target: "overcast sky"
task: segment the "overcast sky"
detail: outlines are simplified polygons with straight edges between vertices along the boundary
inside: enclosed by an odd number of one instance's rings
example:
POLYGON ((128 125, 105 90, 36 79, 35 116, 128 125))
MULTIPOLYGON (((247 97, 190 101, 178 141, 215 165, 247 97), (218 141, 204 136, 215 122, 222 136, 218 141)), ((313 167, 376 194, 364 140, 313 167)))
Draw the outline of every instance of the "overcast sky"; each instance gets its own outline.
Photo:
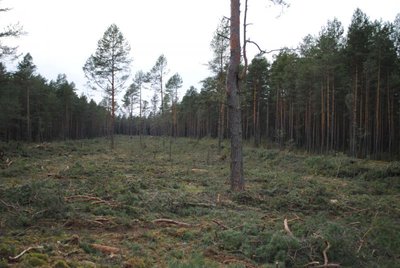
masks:
MULTIPOLYGON (((209 45, 215 30, 222 16, 229 16, 230 0, 20 0, 2 0, 0 6, 12 8, 9 12, 1 14, 0 27, 19 22, 28 34, 16 40, 21 54, 31 53, 39 73, 49 80, 54 79, 61 73, 65 73, 70 82, 75 82, 79 95, 83 93, 99 102, 101 96, 85 87, 86 82, 82 69, 87 58, 96 51, 97 43, 111 23, 116 23, 131 46, 132 68, 133 73, 139 70, 148 71, 154 64, 159 55, 164 54, 168 61, 169 76, 177 72, 182 76, 184 83, 179 96, 182 96, 192 84, 199 89, 199 81, 208 76, 209 72, 206 65, 212 56, 209 45)), ((290 5, 289 9, 274 6, 267 0, 249 0, 248 22, 253 24, 249 27, 248 37, 257 42, 262 48, 269 50, 284 47, 296 47, 307 34, 317 35, 326 22, 336 17, 347 30, 354 10, 358 7, 373 20, 394 21, 396 14, 400 12, 400 0, 287 0, 290 5)))

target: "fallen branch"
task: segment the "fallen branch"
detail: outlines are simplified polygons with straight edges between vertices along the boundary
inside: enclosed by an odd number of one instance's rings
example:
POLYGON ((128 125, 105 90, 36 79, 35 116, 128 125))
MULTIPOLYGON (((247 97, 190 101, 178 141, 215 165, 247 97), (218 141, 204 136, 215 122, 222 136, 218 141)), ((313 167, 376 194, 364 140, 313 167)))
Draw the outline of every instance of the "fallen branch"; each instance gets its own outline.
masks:
POLYGON ((313 261, 311 262, 306 264, 302 267, 307 267, 311 266, 316 267, 313 265, 317 265, 321 264, 317 261, 313 261))
POLYGON ((157 224, 162 223, 171 224, 183 227, 192 227, 192 225, 184 222, 181 222, 169 219, 165 219, 161 218, 163 219, 157 219, 152 221, 152 223, 157 224))
POLYGON ((0 202, 10 211, 10 209, 17 210, 18 212, 18 207, 12 204, 10 204, 5 201, 1 199, 0 198, 0 202))
POLYGON ((320 268, 327 268, 336 267, 340 267, 340 264, 329 263, 328 256, 327 257, 327 252, 330 248, 331 246, 329 242, 327 241, 325 241, 326 247, 323 251, 324 263, 323 265, 319 265, 319 263, 318 261, 314 261, 309 263, 305 265, 305 267, 320 268))
POLYGON ((228 265, 233 263, 245 265, 244 266, 249 268, 253 268, 257 267, 253 265, 246 261, 241 260, 233 258, 227 258, 229 259, 225 259, 223 262, 224 265, 228 265))
POLYGON ((92 247, 97 250, 101 251, 102 253, 111 254, 116 254, 120 252, 120 249, 115 247, 113 247, 97 244, 91 244, 92 247))
POLYGON ((13 164, 13 161, 7 158, 6 163, 7 167, 11 167, 9 166, 13 164))
POLYGON ((340 267, 340 264, 328 264, 320 265, 320 262, 316 261, 311 261, 313 262, 308 263, 302 267, 320 268, 325 268, 336 267, 340 267))
POLYGON ((216 224, 222 228, 224 230, 230 229, 227 227, 227 226, 220 222, 216 220, 212 220, 212 222, 216 224))
POLYGON ((12 261, 18 260, 21 257, 28 252, 34 249, 42 249, 45 247, 41 246, 37 246, 35 247, 30 247, 24 250, 19 254, 14 257, 9 256, 9 260, 12 261))
POLYGON ((64 241, 64 243, 69 244, 75 245, 79 245, 80 241, 80 237, 78 235, 74 234, 73 236, 72 234, 72 237, 64 241))
POLYGON ((294 214, 295 216, 295 218, 288 220, 288 222, 297 221, 295 220, 300 220, 301 222, 301 218, 296 214, 294 214))
POLYGON ((323 251, 324 263, 324 265, 327 265, 329 261, 328 260, 327 251, 328 251, 330 247, 330 244, 327 240, 325 241, 326 247, 323 251))
POLYGON ((71 196, 65 197, 65 200, 70 202, 77 201, 87 201, 91 203, 93 205, 99 204, 103 204, 107 205, 111 207, 116 207, 120 205, 118 202, 112 201, 108 201, 95 196, 87 195, 73 195, 75 196, 71 196))
POLYGON ((371 226, 369 228, 364 234, 360 240, 360 244, 358 248, 357 253, 359 253, 362 247, 365 242, 365 239, 368 234, 373 228, 373 224, 379 212, 376 212, 371 224, 371 226))
POLYGON ((195 173, 206 173, 209 171, 205 169, 200 169, 194 168, 190 170, 195 173))
POLYGON ((286 217, 284 220, 284 229, 288 234, 289 236, 294 237, 294 236, 290 229, 288 225, 288 220, 286 217))
POLYGON ((335 264, 331 263, 333 264, 328 264, 324 265, 326 264, 322 265, 312 266, 312 268, 329 268, 333 267, 332 268, 336 267, 340 267, 340 264, 335 264))
POLYGON ((357 254, 358 253, 361 251, 362 247, 365 242, 365 238, 367 235, 372 229, 372 227, 370 227, 364 234, 360 241, 360 244, 357 250, 357 254))
POLYGON ((199 203, 187 202, 182 203, 185 205, 192 206, 196 206, 200 207, 211 208, 216 207, 216 205, 211 203, 199 203))

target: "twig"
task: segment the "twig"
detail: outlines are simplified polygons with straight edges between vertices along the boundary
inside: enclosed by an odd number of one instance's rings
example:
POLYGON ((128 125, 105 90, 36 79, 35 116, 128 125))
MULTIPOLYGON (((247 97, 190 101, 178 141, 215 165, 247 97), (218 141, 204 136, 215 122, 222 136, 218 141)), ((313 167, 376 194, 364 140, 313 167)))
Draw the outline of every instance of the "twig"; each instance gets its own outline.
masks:
POLYGON ((11 167, 10 166, 13 162, 11 159, 10 161, 7 157, 6 163, 7 167, 11 167))
POLYGON ((312 266, 312 268, 329 268, 333 267, 332 268, 336 267, 340 267, 340 264, 336 264, 332 263, 331 264, 312 266))
POLYGON ((301 220, 301 219, 297 214, 293 214, 295 215, 295 218, 288 220, 288 222, 296 221, 297 220, 301 220))
POLYGON ((159 223, 164 223, 171 224, 183 227, 192 227, 192 225, 184 222, 175 221, 175 220, 160 218, 162 219, 157 219, 152 221, 152 223, 158 224, 159 223))
POLYGON ((217 33, 217 35, 225 39, 229 40, 230 38, 226 36, 219 33, 217 33))
POLYGON ((330 247, 330 244, 327 240, 325 241, 326 247, 323 251, 324 262, 324 266, 328 265, 329 260, 328 262, 327 250, 328 251, 330 247))
POLYGON ((360 244, 357 250, 357 253, 359 253, 365 241, 366 240, 364 240, 368 233, 372 230, 372 225, 364 234, 360 240, 360 244))
POLYGON ((246 267, 252 268, 257 266, 255 266, 246 261, 241 260, 233 258, 229 258, 225 260, 224 259, 223 264, 227 265, 228 263, 228 265, 232 263, 236 263, 244 265, 246 267))
POLYGON ((9 256, 9 260, 13 261, 17 260, 21 257, 26 253, 31 250, 36 249, 42 249, 45 247, 41 246, 38 246, 34 247, 30 247, 24 250, 19 254, 14 257, 9 256))
POLYGON ((95 249, 100 251, 104 253, 113 254, 119 253, 120 251, 120 249, 115 247, 113 247, 97 244, 91 244, 91 246, 95 249))
POLYGON ((216 224, 221 227, 221 228, 225 230, 229 229, 227 226, 220 222, 216 220, 212 220, 212 222, 216 224))
POLYGON ((0 198, 0 202, 6 206, 7 208, 11 208, 15 210, 18 210, 18 206, 17 208, 15 205, 7 203, 7 202, 1 199, 0 198))
POLYGON ((365 241, 365 239, 367 235, 373 228, 373 226, 372 225, 377 216, 379 212, 376 212, 371 224, 371 226, 369 228, 364 234, 360 240, 360 244, 358 248, 357 253, 359 253, 365 241))
POLYGON ((243 23, 243 46, 243 51, 244 67, 239 77, 242 81, 243 80, 245 79, 248 67, 247 51, 246 46, 247 48, 247 20, 248 4, 248 0, 245 0, 244 18, 243 23))
POLYGON ((198 203, 186 202, 182 204, 190 206, 195 206, 209 208, 216 207, 216 205, 211 203, 198 203))
POLYGON ((290 229, 288 225, 288 220, 286 217, 284 220, 284 228, 286 232, 287 232, 289 236, 294 237, 294 236, 290 229))
POLYGON ((317 261, 313 261, 311 262, 306 264, 302 267, 308 267, 313 265, 317 265, 321 264, 317 261))
POLYGON ((91 201, 90 203, 93 205, 99 204, 103 204, 107 205, 111 207, 116 207, 120 205, 120 204, 114 201, 108 201, 95 196, 87 195, 73 195, 75 196, 71 196, 65 197, 65 200, 68 201, 72 202, 76 200, 87 201, 91 201))

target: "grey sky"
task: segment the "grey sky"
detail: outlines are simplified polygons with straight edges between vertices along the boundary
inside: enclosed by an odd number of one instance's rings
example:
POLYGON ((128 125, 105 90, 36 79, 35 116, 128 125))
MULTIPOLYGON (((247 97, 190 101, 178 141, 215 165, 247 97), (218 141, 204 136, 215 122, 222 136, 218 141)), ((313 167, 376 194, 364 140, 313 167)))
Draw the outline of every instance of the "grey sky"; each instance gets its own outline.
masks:
MULTIPOLYGON (((0 26, 20 22, 28 34, 14 41, 10 40, 9 44, 19 44, 19 52, 24 54, 30 51, 39 73, 49 79, 55 79, 59 73, 65 73, 69 81, 75 82, 79 94, 83 93, 99 100, 100 94, 89 91, 85 86, 86 81, 83 74, 82 67, 88 57, 95 52, 97 43, 108 26, 113 23, 118 25, 131 46, 132 66, 133 73, 139 70, 148 71, 154 64, 160 54, 164 54, 168 61, 169 75, 179 72, 185 82, 180 92, 181 96, 192 85, 199 87, 198 82, 209 75, 206 63, 213 57, 208 44, 222 16, 229 16, 229 0, 34 0, 2 0, 1 7, 13 8, 11 12, 4 13, 0 19, 0 26)), ((266 50, 279 48, 284 46, 296 47, 307 34, 317 35, 323 25, 336 16, 346 29, 356 8, 360 8, 373 20, 394 21, 396 14, 400 12, 400 4, 398 0, 288 0, 290 7, 284 9, 274 6, 267 0, 249 0, 249 9, 248 22, 253 24, 249 27, 248 36, 266 50)), ((251 48, 250 55, 255 53, 255 49, 251 48)))

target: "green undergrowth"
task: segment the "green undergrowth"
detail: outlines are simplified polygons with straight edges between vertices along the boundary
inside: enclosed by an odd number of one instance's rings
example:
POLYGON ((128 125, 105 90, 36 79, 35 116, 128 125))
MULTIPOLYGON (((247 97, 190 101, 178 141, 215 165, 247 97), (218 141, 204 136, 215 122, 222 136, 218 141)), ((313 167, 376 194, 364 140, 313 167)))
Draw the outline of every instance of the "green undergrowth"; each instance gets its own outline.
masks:
POLYGON ((246 190, 238 193, 229 190, 229 153, 227 140, 222 149, 218 151, 216 139, 171 139, 167 137, 144 137, 141 144, 138 137, 116 137, 116 150, 110 151, 108 139, 81 140, 39 144, 11 143, 0 143, 4 156, 0 166, 0 267, 227 267, 311 267, 321 265, 326 261, 330 264, 339 264, 343 267, 398 267, 400 252, 400 163, 353 159, 342 154, 332 155, 312 155, 282 150, 244 147, 246 190), (30 247, 31 249, 15 260, 10 259, 30 247), (96 245, 106 246, 114 250, 109 251, 96 245))

